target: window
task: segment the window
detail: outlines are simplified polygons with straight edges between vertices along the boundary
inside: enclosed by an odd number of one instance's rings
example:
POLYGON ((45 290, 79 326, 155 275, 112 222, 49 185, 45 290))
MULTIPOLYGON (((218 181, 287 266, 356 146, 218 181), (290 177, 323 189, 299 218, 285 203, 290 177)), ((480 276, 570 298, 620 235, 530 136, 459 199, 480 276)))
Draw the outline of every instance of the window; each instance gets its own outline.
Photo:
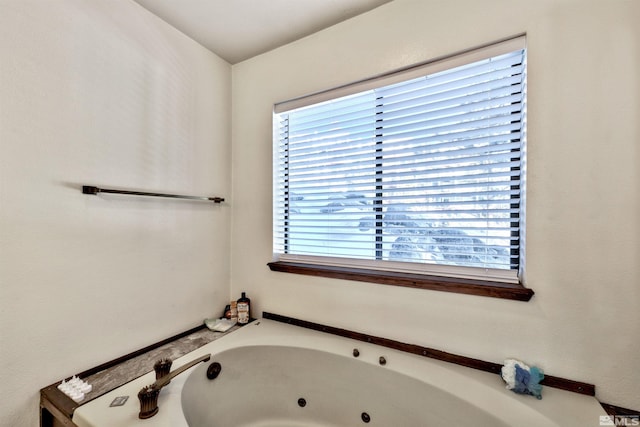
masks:
POLYGON ((449 278, 446 284, 465 283, 523 288, 519 284, 524 189, 526 52, 524 38, 520 37, 386 76, 305 98, 277 105, 274 117, 274 252, 277 263, 296 263, 316 272, 340 269, 353 269, 393 278, 395 273, 409 274, 411 278, 423 275, 449 278))

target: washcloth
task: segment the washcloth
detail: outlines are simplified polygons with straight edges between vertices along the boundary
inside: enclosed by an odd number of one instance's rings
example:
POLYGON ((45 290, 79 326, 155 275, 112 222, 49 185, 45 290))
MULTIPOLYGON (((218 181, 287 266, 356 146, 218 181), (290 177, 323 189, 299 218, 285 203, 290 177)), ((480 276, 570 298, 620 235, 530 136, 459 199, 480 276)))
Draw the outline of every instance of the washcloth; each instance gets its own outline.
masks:
POLYGON ((507 383, 506 388, 511 390, 519 394, 527 394, 535 396, 538 399, 542 399, 541 391, 543 387, 539 384, 544 377, 543 371, 536 367, 530 367, 521 361, 514 359, 506 359, 501 370, 503 380, 507 383))
POLYGON ((225 332, 235 325, 237 323, 236 319, 232 320, 224 318, 222 319, 205 319, 204 322, 207 327, 211 330, 221 332, 225 332))

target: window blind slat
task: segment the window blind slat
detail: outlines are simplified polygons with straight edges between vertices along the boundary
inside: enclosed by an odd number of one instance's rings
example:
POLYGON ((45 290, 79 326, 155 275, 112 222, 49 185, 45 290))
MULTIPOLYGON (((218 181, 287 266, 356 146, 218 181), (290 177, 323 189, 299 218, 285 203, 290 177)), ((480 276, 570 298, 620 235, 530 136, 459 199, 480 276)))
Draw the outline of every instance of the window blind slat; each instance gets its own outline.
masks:
MULTIPOLYGON (((316 170, 322 167, 346 167, 345 163, 352 164, 354 168, 360 167, 359 161, 369 163, 372 158, 397 159, 396 163, 404 158, 413 157, 413 165, 427 160, 426 163, 435 164, 438 160, 447 155, 461 159, 465 157, 477 157, 478 153, 488 153, 495 152, 495 154, 484 157, 488 160, 498 160, 504 157, 504 151, 508 152, 521 144, 518 138, 509 140, 495 140, 489 144, 463 144, 457 143, 441 144, 425 147, 412 145, 409 140, 401 143, 392 143, 386 148, 376 150, 375 145, 368 148, 361 147, 350 149, 319 153, 315 155, 295 156, 287 156, 295 161, 288 168, 293 171, 316 170)), ((516 151, 512 151, 514 159, 520 156, 516 151)))
MULTIPOLYGON (((485 124, 481 127, 472 127, 473 123, 467 123, 467 128, 458 129, 453 128, 454 132, 446 133, 446 129, 441 129, 439 134, 430 133, 425 135, 419 132, 414 135, 404 135, 415 138, 410 141, 416 143, 432 144, 445 143, 475 139, 489 136, 508 135, 513 132, 519 132, 522 124, 518 121, 505 121, 505 123, 497 122, 497 123, 477 121, 475 124, 485 124)), ((387 132, 387 137, 383 138, 383 134, 377 133, 374 140, 369 140, 358 135, 352 135, 351 138, 345 138, 333 140, 317 141, 307 146, 295 147, 289 147, 293 153, 303 153, 311 151, 318 151, 322 149, 339 148, 352 148, 350 147, 345 147, 345 142, 363 145, 367 143, 378 143, 384 140, 387 144, 391 144, 399 142, 406 142, 409 138, 401 139, 389 139, 387 132)), ((367 131, 364 135, 368 137, 370 135, 367 131)))
MULTIPOLYGON (((487 165, 448 165, 443 161, 434 161, 414 164, 411 169, 407 170, 407 165, 402 164, 387 168, 387 172, 382 179, 387 183, 394 182, 417 185, 421 183, 425 186, 435 184, 440 186, 455 185, 467 185, 470 181, 474 183, 485 179, 489 182, 496 183, 500 181, 488 181, 489 179, 519 175, 520 171, 516 170, 507 171, 504 169, 514 169, 520 167, 521 162, 517 160, 493 163, 491 170, 487 170, 487 165), (416 170, 418 166, 430 165, 430 168, 420 171, 416 170), (408 178, 403 181, 398 178, 408 178), (447 176, 443 176, 446 172, 447 176)), ((294 172, 289 175, 297 178, 295 184, 289 184, 287 188, 299 189, 329 187, 333 185, 341 186, 348 181, 353 185, 360 184, 376 184, 376 174, 368 171, 361 174, 355 174, 345 177, 340 175, 334 176, 328 173, 317 175, 301 175, 297 177, 294 172)), ((511 184, 516 184, 515 180, 508 180, 511 184)))

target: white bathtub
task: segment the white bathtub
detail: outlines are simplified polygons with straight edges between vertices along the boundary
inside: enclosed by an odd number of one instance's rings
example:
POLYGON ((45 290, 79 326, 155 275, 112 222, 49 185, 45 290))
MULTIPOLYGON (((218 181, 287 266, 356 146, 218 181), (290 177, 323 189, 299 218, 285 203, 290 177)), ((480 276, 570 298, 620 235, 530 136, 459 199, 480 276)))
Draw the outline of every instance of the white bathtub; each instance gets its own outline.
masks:
POLYGON ((261 319, 174 361, 174 369, 204 354, 212 353, 211 359, 174 378, 160 393, 158 414, 147 420, 139 420, 138 390, 156 380, 152 372, 78 408, 72 420, 80 427, 156 426, 161 427, 301 427, 375 426, 392 427, 440 426, 503 427, 587 427, 600 425, 600 416, 606 415, 595 398, 544 386, 542 400, 515 394, 505 389, 503 381, 497 375, 357 341, 268 320, 261 319), (222 370, 217 379, 209 380, 206 375, 207 366, 214 361, 221 364, 222 370), (123 407, 109 407, 117 396, 131 396, 123 407), (384 367, 378 363, 381 356, 387 361, 384 367), (353 349, 359 349, 359 357, 353 357, 353 349))

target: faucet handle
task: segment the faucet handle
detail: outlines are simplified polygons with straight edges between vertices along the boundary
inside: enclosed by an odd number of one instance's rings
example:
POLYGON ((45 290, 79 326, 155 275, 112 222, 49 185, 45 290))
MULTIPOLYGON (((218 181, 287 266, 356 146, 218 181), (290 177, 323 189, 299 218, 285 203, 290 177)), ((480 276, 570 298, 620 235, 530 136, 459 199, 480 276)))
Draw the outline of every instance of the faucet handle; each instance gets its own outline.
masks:
MULTIPOLYGON (((140 406, 139 418, 144 419, 154 416, 158 411, 158 399, 161 389, 169 383, 172 378, 198 364, 210 360, 212 354, 207 354, 199 358, 190 362, 171 372, 156 379, 156 380, 153 384, 143 387, 138 394, 140 406)), ((167 359, 164 359, 156 363, 156 365, 164 365, 168 360, 168 366, 167 370, 170 369, 171 361, 167 359)), ((159 375, 156 369, 156 377, 159 375)))
POLYGON ((154 369, 156 376, 156 380, 157 380, 167 375, 169 375, 172 364, 171 360, 167 358, 165 358, 158 360, 154 365, 154 369))
POLYGON ((159 410, 158 405, 158 399, 160 392, 161 388, 156 387, 154 384, 147 386, 143 387, 138 394, 139 402, 140 400, 140 406, 139 419, 145 419, 150 418, 156 414, 159 410))

